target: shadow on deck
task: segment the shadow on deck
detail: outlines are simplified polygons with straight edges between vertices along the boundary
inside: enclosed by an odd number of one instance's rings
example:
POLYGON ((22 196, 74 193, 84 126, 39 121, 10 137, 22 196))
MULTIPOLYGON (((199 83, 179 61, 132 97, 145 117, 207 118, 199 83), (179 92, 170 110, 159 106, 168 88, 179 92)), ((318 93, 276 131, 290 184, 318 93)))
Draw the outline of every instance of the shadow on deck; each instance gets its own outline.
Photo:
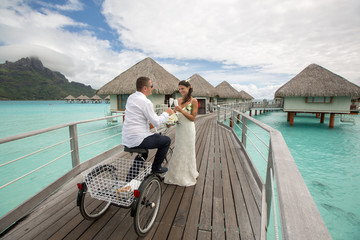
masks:
MULTIPOLYGON (((181 187, 162 183, 163 196, 157 219, 151 231, 144 239, 260 239, 261 205, 261 191, 252 174, 241 147, 235 139, 231 131, 217 123, 215 114, 201 116, 196 119, 196 152, 199 175, 197 185, 190 187, 181 187)), ((107 213, 96 221, 88 221, 83 219, 76 204, 77 189, 76 183, 82 181, 82 177, 79 175, 46 200, 29 215, 4 235, 2 239, 137 239, 129 209, 125 209, 111 206, 107 213)), ((127 153, 121 152, 118 157, 131 157, 127 153)), ((169 136, 174 140, 174 129, 170 129, 169 136)), ((152 160, 154 156, 153 150, 148 157, 152 160)))

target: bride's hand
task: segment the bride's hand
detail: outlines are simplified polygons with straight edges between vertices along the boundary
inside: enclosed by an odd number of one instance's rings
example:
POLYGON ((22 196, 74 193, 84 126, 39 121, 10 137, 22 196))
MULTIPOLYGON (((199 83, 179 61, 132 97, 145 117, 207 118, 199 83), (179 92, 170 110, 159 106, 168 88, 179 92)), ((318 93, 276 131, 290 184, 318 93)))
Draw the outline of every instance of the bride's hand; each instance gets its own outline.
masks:
POLYGON ((177 106, 175 106, 175 110, 174 108, 175 112, 181 112, 182 108, 181 110, 181 107, 177 106))

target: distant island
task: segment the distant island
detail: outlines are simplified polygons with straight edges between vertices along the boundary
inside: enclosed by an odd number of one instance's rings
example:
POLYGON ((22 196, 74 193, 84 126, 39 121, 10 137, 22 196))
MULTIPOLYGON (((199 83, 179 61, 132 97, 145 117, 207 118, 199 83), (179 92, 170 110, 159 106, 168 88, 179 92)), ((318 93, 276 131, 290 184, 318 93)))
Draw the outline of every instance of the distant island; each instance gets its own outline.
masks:
POLYGON ((89 86, 76 82, 69 82, 64 75, 59 72, 53 71, 44 67, 41 61, 37 58, 32 57, 30 58, 23 58, 15 62, 6 61, 4 64, 0 64, 0 100, 58 100, 63 99, 69 95, 76 96, 85 95, 91 98, 91 97, 95 95, 96 90, 89 86))

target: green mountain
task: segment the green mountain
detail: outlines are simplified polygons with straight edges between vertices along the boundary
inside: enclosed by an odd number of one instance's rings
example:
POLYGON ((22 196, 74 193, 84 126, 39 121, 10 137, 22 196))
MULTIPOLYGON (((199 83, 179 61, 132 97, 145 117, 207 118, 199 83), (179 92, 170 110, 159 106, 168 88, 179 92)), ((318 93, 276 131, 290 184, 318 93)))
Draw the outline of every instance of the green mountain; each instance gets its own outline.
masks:
POLYGON ((96 90, 92 89, 91 86, 87 86, 81 83, 75 82, 69 82, 61 73, 52 71, 49 69, 44 67, 41 61, 36 58, 23 58, 15 62, 6 61, 4 64, 0 64, 0 100, 55 100, 62 99, 69 95, 76 97, 82 95, 86 95, 91 98, 94 95, 96 90))

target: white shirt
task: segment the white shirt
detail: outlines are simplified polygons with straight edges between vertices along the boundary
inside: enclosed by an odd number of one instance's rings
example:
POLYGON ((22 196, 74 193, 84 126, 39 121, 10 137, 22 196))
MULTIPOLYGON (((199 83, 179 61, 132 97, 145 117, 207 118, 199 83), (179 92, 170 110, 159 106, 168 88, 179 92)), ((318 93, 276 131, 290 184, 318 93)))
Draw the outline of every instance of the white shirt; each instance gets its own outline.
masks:
POLYGON ((169 117, 169 113, 165 112, 158 116, 155 114, 152 102, 141 92, 137 91, 128 97, 125 109, 125 121, 123 125, 122 132, 122 144, 127 147, 131 148, 140 145, 145 138, 153 134, 150 130, 149 122, 155 127, 159 126, 167 121, 169 117))

